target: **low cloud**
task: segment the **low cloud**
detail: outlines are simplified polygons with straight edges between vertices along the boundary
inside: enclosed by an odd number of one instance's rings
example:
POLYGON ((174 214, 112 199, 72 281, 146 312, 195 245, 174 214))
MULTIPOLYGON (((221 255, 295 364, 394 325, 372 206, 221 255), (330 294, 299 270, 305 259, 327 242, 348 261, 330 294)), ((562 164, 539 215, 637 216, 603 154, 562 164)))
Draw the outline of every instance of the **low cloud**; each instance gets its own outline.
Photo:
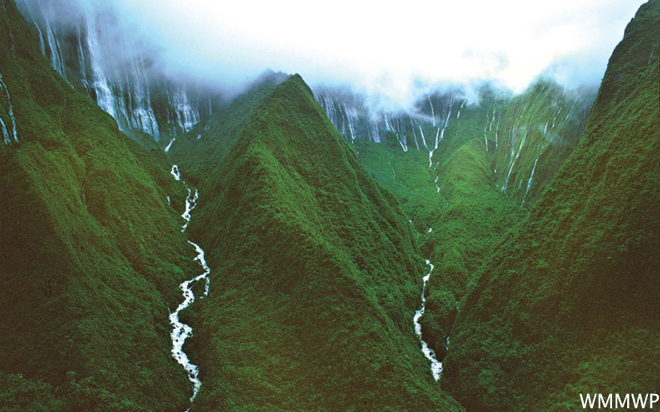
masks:
POLYGON ((344 86, 367 96, 373 105, 391 108, 406 108, 433 88, 462 84, 468 96, 475 86, 486 81, 504 85, 519 93, 540 75, 552 77, 567 86, 574 87, 584 83, 597 84, 602 76, 611 52, 623 35, 623 30, 643 1, 591 0, 559 0, 543 3, 514 0, 472 2, 416 1, 394 5, 386 2, 343 0, 322 3, 296 0, 223 2, 211 0, 143 0, 139 2, 128 0, 56 0, 79 5, 115 15, 115 27, 126 37, 140 39, 136 52, 153 54, 152 60, 169 76, 181 76, 225 89, 239 90, 267 69, 300 74, 311 85, 344 86))

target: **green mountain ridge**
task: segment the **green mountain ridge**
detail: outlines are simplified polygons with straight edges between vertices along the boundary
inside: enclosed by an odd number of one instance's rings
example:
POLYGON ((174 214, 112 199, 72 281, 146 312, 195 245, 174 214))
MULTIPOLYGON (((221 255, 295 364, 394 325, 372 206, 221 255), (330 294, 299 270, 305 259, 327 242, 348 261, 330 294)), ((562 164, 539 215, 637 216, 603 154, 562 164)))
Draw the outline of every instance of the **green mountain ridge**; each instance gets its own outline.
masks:
POLYGON ((215 169, 233 145, 245 125, 251 118, 263 99, 269 95, 278 84, 285 80, 288 76, 282 73, 266 72, 243 93, 236 98, 228 106, 206 121, 198 123, 191 131, 178 138, 172 144, 168 152, 171 158, 176 160, 187 179, 196 184, 215 174, 215 169))
POLYGON ((212 294, 201 304, 193 322, 196 332, 193 343, 204 383, 192 410, 220 409, 225 410, 461 410, 458 405, 435 387, 412 327, 412 318, 418 302, 424 266, 413 239, 411 228, 393 197, 372 181, 354 153, 330 123, 299 76, 293 76, 268 92, 240 131, 237 139, 213 173, 201 183, 201 200, 189 232, 203 244, 214 273, 212 294))

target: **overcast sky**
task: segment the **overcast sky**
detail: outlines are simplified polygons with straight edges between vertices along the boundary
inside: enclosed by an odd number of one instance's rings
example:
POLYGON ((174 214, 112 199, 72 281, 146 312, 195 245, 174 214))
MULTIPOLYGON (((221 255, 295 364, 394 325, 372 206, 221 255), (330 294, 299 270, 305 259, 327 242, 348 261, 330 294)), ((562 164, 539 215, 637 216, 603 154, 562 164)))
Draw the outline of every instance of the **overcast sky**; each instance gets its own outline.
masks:
POLYGON ((450 83, 468 83, 486 79, 498 81, 520 92, 535 78, 543 73, 550 74, 569 86, 600 81, 612 50, 621 39, 626 25, 644 1, 638 0, 555 0, 539 2, 527 0, 427 1, 413 0, 393 2, 386 1, 336 0, 324 2, 289 0, 266 1, 170 0, 112 0, 113 7, 121 22, 160 48, 168 70, 190 74, 209 81, 232 85, 251 79, 267 68, 288 73, 300 73, 308 83, 348 84, 358 91, 381 95, 404 106, 428 87, 450 83))

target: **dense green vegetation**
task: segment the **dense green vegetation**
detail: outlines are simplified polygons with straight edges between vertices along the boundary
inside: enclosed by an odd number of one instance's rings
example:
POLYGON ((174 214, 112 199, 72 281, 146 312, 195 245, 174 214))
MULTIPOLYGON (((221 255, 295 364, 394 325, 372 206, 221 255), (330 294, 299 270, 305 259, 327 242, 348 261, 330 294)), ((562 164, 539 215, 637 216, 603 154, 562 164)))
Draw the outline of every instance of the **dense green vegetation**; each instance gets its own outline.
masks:
POLYGON ((393 197, 371 179, 352 150, 326 118, 301 78, 294 75, 260 99, 218 167, 200 183, 201 200, 190 227, 190 235, 204 246, 213 271, 210 296, 199 303, 192 323, 196 332, 192 341, 204 383, 192 410, 299 411, 316 410, 460 410, 459 406, 438 388, 421 353, 411 322, 418 303, 421 278, 425 269, 410 226, 393 197))
MULTIPOLYGON (((445 123, 436 122, 436 127, 426 123, 414 134, 412 129, 407 130, 408 151, 404 152, 393 133, 389 132, 384 144, 358 139, 352 142, 363 163, 374 178, 396 196, 415 227, 423 256, 436 266, 427 288, 427 307, 422 323, 424 337, 442 360, 446 351, 446 344, 457 313, 457 306, 494 246, 508 230, 526 217, 528 208, 520 205, 531 205, 578 142, 584 122, 581 111, 589 106, 590 93, 580 95, 568 93, 552 81, 538 80, 523 94, 513 97, 489 86, 481 87, 479 105, 466 104, 451 93, 429 97, 436 109, 436 118, 448 119, 437 149, 429 160, 428 148, 435 148, 435 138, 445 123), (508 174, 511 183, 504 189, 508 174), (533 170, 535 179, 529 182, 533 170)), ((418 109, 424 115, 431 117, 430 105, 425 102, 418 109)))
POLYGON ((494 105, 485 133, 489 152, 493 152, 490 159, 496 178, 496 186, 521 205, 525 202, 532 202, 537 198, 578 143, 582 134, 587 115, 594 97, 591 90, 567 91, 555 83, 547 80, 540 80, 533 84, 524 94, 515 97, 501 109, 494 105), (532 184, 527 187, 534 170, 532 184))
POLYGON ((0 333, 0 408, 4 411, 105 411, 184 410, 190 397, 188 379, 170 355, 171 342, 167 307, 175 307, 180 299, 177 287, 188 267, 195 271, 194 251, 186 242, 177 221, 178 213, 167 206, 167 194, 181 202, 181 189, 173 186, 166 159, 154 151, 148 151, 119 132, 114 120, 57 75, 40 52, 38 42, 12 2, 4 1, 0 16, 0 73, 4 84, 0 101, 0 119, 11 126, 10 106, 15 117, 18 141, 0 145, 0 286, 2 290, 0 333))
MULTIPOLYGON (((245 92, 232 101, 232 103, 218 113, 212 119, 208 119, 199 123, 188 133, 177 139, 170 148, 169 153, 171 158, 175 159, 187 181, 197 184, 214 173, 215 169, 230 149, 262 100, 271 93, 276 86, 288 76, 270 71, 265 73, 245 92)), ((161 146, 164 147, 170 142, 161 140, 161 146)))
POLYGON ((612 56, 581 142, 553 179, 524 222, 505 237, 489 258, 476 283, 463 305, 453 332, 443 383, 470 411, 582 410, 578 393, 654 393, 660 386, 660 244, 660 187, 659 152, 660 118, 658 106, 658 46, 659 2, 654 0, 641 7, 612 56))

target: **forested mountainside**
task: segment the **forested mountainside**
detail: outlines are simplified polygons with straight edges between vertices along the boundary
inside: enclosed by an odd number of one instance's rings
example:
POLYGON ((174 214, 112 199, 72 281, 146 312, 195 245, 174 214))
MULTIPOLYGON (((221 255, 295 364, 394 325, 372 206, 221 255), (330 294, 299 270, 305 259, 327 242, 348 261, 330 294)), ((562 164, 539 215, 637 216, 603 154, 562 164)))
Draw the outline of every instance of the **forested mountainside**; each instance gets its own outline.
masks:
POLYGON ((236 141, 228 150, 221 148, 226 142, 223 134, 214 134, 213 130, 231 130, 227 117, 216 115, 199 141, 194 132, 182 137, 180 149, 171 151, 175 161, 193 163, 187 156, 199 156, 200 165, 208 161, 205 156, 222 159, 212 172, 200 177, 200 192, 204 194, 189 231, 207 247, 207 258, 215 273, 212 294, 200 304, 193 323, 196 333, 194 343, 204 384, 192 410, 460 410, 460 406, 441 392, 430 374, 411 324, 425 270, 411 227, 394 198, 371 179, 353 151, 328 120, 299 75, 284 79, 273 74, 233 104, 243 107, 251 101, 250 117, 233 119, 240 123, 240 131, 231 138, 236 141), (203 150, 185 150, 207 139, 203 150))
POLYGON ((624 38, 613 52, 582 140, 532 208, 528 217, 499 243, 478 275, 474 288, 463 302, 452 336, 442 384, 470 411, 582 410, 579 393, 655 393, 660 386, 660 243, 660 142, 658 45, 659 31, 659 2, 654 0, 644 4, 627 27, 624 38))
MULTIPOLYGON (((578 143, 596 92, 590 88, 569 90, 548 79, 539 79, 521 94, 513 96, 511 92, 486 83, 478 89, 478 102, 468 100, 465 90, 459 89, 433 93, 418 101, 414 109, 407 112, 380 112, 376 116, 368 110, 361 98, 346 90, 322 88, 316 89, 316 97, 333 123, 346 139, 353 144, 372 174, 399 197, 409 215, 414 218, 428 202, 424 189, 436 189, 422 178, 427 174, 417 170, 408 170, 415 165, 427 165, 433 179, 438 175, 437 170, 454 152, 473 140, 480 140, 494 185, 520 205, 535 199, 578 143)), ((429 219, 422 214, 419 219, 429 219)))
POLYGON ((445 355, 452 326, 458 311, 459 302, 501 235, 524 219, 529 209, 580 140, 595 93, 589 89, 579 91, 568 91, 550 80, 538 80, 522 94, 514 96, 489 85, 480 88, 478 104, 468 102, 460 90, 432 94, 419 101, 413 114, 382 114, 380 118, 372 119, 359 99, 346 91, 321 89, 316 92, 317 98, 333 123, 354 148, 370 174, 396 196, 417 232, 422 255, 434 265, 434 273, 429 280, 426 290, 428 300, 425 315, 422 320, 423 334, 440 359, 445 355))
POLYGON ((218 165, 236 141, 246 124, 251 120, 262 101, 266 97, 283 81, 289 77, 285 74, 267 71, 244 92, 211 118, 194 126, 188 134, 179 138, 173 137, 168 144, 167 150, 171 158, 175 160, 186 179, 197 184, 201 183, 212 178, 218 165))
POLYGON ((71 88, 50 66, 39 50, 39 42, 12 2, 4 1, 0 16, 0 115, 4 140, 0 147, 0 284, 2 288, 0 334, 0 400, 3 410, 86 410, 107 411, 170 410, 185 407, 190 396, 186 376, 170 354, 168 307, 175 307, 179 297, 177 286, 193 264, 194 249, 187 244, 177 221, 178 213, 168 206, 167 196, 183 201, 183 188, 174 185, 168 170, 169 162, 161 153, 144 150, 118 130, 116 122, 87 97, 71 88))

